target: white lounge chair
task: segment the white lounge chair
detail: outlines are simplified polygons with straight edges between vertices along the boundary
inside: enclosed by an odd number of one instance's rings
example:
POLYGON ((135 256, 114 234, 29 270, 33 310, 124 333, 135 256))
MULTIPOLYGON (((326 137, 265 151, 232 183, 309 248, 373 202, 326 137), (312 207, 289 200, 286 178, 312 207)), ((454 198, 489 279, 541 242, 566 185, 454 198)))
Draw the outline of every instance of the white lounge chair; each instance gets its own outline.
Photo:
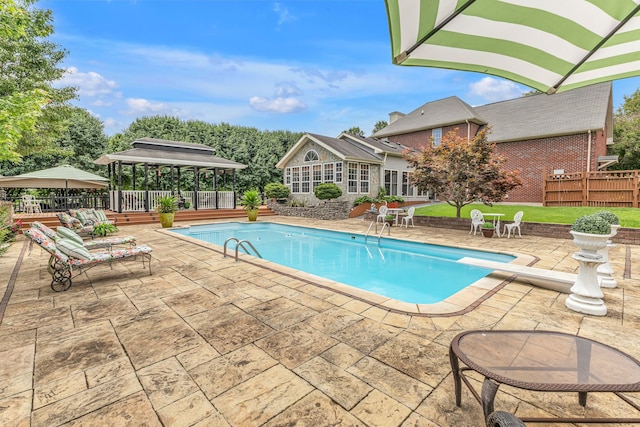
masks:
POLYGON ((485 222, 484 217, 481 211, 476 209, 474 209, 470 212, 471 220, 471 228, 469 233, 470 235, 472 231, 474 236, 475 234, 476 236, 477 231, 481 228, 484 223, 485 222))
POLYGON ((515 229, 517 229, 519 237, 523 237, 521 235, 520 226, 523 215, 523 211, 518 211, 514 216, 514 221, 513 223, 505 224, 504 229, 504 233, 507 233, 507 238, 510 238, 510 235, 513 230, 514 238, 515 236, 515 229))
POLYGON ((413 218, 415 210, 415 207, 411 207, 410 206, 407 212, 407 215, 402 218, 402 225, 406 225, 404 226, 408 229, 409 221, 411 222, 411 226, 414 227, 413 218))
POLYGON ((35 196, 26 194, 22 195, 22 199, 23 209, 25 213, 33 214, 38 213, 42 213, 41 207, 39 202, 35 198, 35 196))

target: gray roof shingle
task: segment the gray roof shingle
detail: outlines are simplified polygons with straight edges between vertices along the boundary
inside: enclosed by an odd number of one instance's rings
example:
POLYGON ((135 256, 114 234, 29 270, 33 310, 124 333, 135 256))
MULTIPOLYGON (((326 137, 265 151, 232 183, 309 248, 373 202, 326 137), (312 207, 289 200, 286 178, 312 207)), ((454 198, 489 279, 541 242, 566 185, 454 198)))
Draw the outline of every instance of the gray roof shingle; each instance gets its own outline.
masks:
POLYGON ((308 135, 316 139, 342 155, 344 158, 352 160, 361 160, 378 163, 383 159, 371 150, 367 150, 362 145, 347 139, 339 139, 316 134, 309 133, 308 135))

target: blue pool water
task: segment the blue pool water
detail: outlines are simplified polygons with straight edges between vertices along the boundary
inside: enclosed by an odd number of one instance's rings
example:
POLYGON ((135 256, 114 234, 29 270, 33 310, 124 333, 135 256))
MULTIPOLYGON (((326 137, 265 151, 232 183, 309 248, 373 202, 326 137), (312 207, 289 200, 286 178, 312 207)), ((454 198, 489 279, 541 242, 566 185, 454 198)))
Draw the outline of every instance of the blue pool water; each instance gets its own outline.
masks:
MULTIPOLYGON (((250 241, 264 259, 280 264, 402 301, 420 304, 428 304, 441 301, 490 273, 488 269, 456 263, 461 257, 471 257, 508 263, 514 256, 482 251, 470 250, 391 239, 381 239, 379 244, 376 236, 369 236, 366 243, 363 235, 268 223, 236 223, 232 222, 188 227, 171 231, 221 246, 230 237, 250 241)), ((231 241, 227 246, 227 254, 233 256, 236 244, 231 241)))

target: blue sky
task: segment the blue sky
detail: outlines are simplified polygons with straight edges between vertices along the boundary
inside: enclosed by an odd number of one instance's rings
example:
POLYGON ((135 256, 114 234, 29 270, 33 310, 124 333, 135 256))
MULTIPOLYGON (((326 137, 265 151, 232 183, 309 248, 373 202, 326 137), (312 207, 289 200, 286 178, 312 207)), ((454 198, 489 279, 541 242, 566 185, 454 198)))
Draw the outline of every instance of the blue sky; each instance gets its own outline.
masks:
MULTIPOLYGON (((306 0, 290 1, 246 0, 223 1, 219 0, 41 0, 37 7, 53 10, 55 30, 52 40, 70 52, 62 65, 69 70, 64 82, 79 88, 79 99, 74 103, 90 111, 104 122, 106 134, 111 135, 124 129, 136 118, 161 114, 216 123, 255 127, 261 130, 286 130, 336 136, 343 130, 357 125, 369 136, 377 120, 388 120, 388 113, 395 111, 408 113, 426 102, 455 95, 473 106, 517 97, 531 88, 502 79, 474 73, 416 67, 392 66, 384 0, 306 0)), ((614 108, 622 104, 624 95, 630 95, 640 87, 640 77, 614 82, 614 108)))

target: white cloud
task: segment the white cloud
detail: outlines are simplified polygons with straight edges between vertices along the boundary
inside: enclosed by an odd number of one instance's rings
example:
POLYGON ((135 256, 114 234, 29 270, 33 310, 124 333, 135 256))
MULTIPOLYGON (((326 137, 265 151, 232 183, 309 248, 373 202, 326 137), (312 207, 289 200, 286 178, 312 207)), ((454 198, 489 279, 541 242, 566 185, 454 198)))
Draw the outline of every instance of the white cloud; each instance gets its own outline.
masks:
POLYGON ((490 77, 485 77, 480 80, 469 84, 470 92, 472 95, 481 97, 490 102, 500 101, 520 97, 524 92, 520 86, 513 82, 505 80, 500 80, 490 77))
POLYGON ((75 67, 69 67, 61 81, 62 85, 77 87, 79 96, 83 96, 94 97, 112 94, 118 86, 115 81, 107 79, 101 75, 92 71, 85 73, 81 72, 75 67))
POLYGON ((275 84, 276 87, 275 96, 278 97, 299 96, 303 94, 303 93, 297 86, 294 82, 281 82, 275 84))
POLYGON ((293 15, 290 12, 288 8, 279 3, 275 3, 274 5, 274 9, 273 9, 278 15, 279 16, 278 25, 280 25, 286 22, 295 21, 297 18, 293 15))
POLYGON ((148 100, 140 98, 128 98, 126 103, 129 109, 126 114, 141 115, 151 114, 156 115, 163 114, 180 116, 183 115, 188 115, 188 112, 170 106, 170 105, 160 102, 152 102, 148 100))
POLYGON ((254 110, 264 112, 289 113, 293 113, 302 111, 306 109, 306 105, 295 98, 290 97, 286 98, 278 97, 270 99, 255 96, 249 99, 250 105, 254 110))

